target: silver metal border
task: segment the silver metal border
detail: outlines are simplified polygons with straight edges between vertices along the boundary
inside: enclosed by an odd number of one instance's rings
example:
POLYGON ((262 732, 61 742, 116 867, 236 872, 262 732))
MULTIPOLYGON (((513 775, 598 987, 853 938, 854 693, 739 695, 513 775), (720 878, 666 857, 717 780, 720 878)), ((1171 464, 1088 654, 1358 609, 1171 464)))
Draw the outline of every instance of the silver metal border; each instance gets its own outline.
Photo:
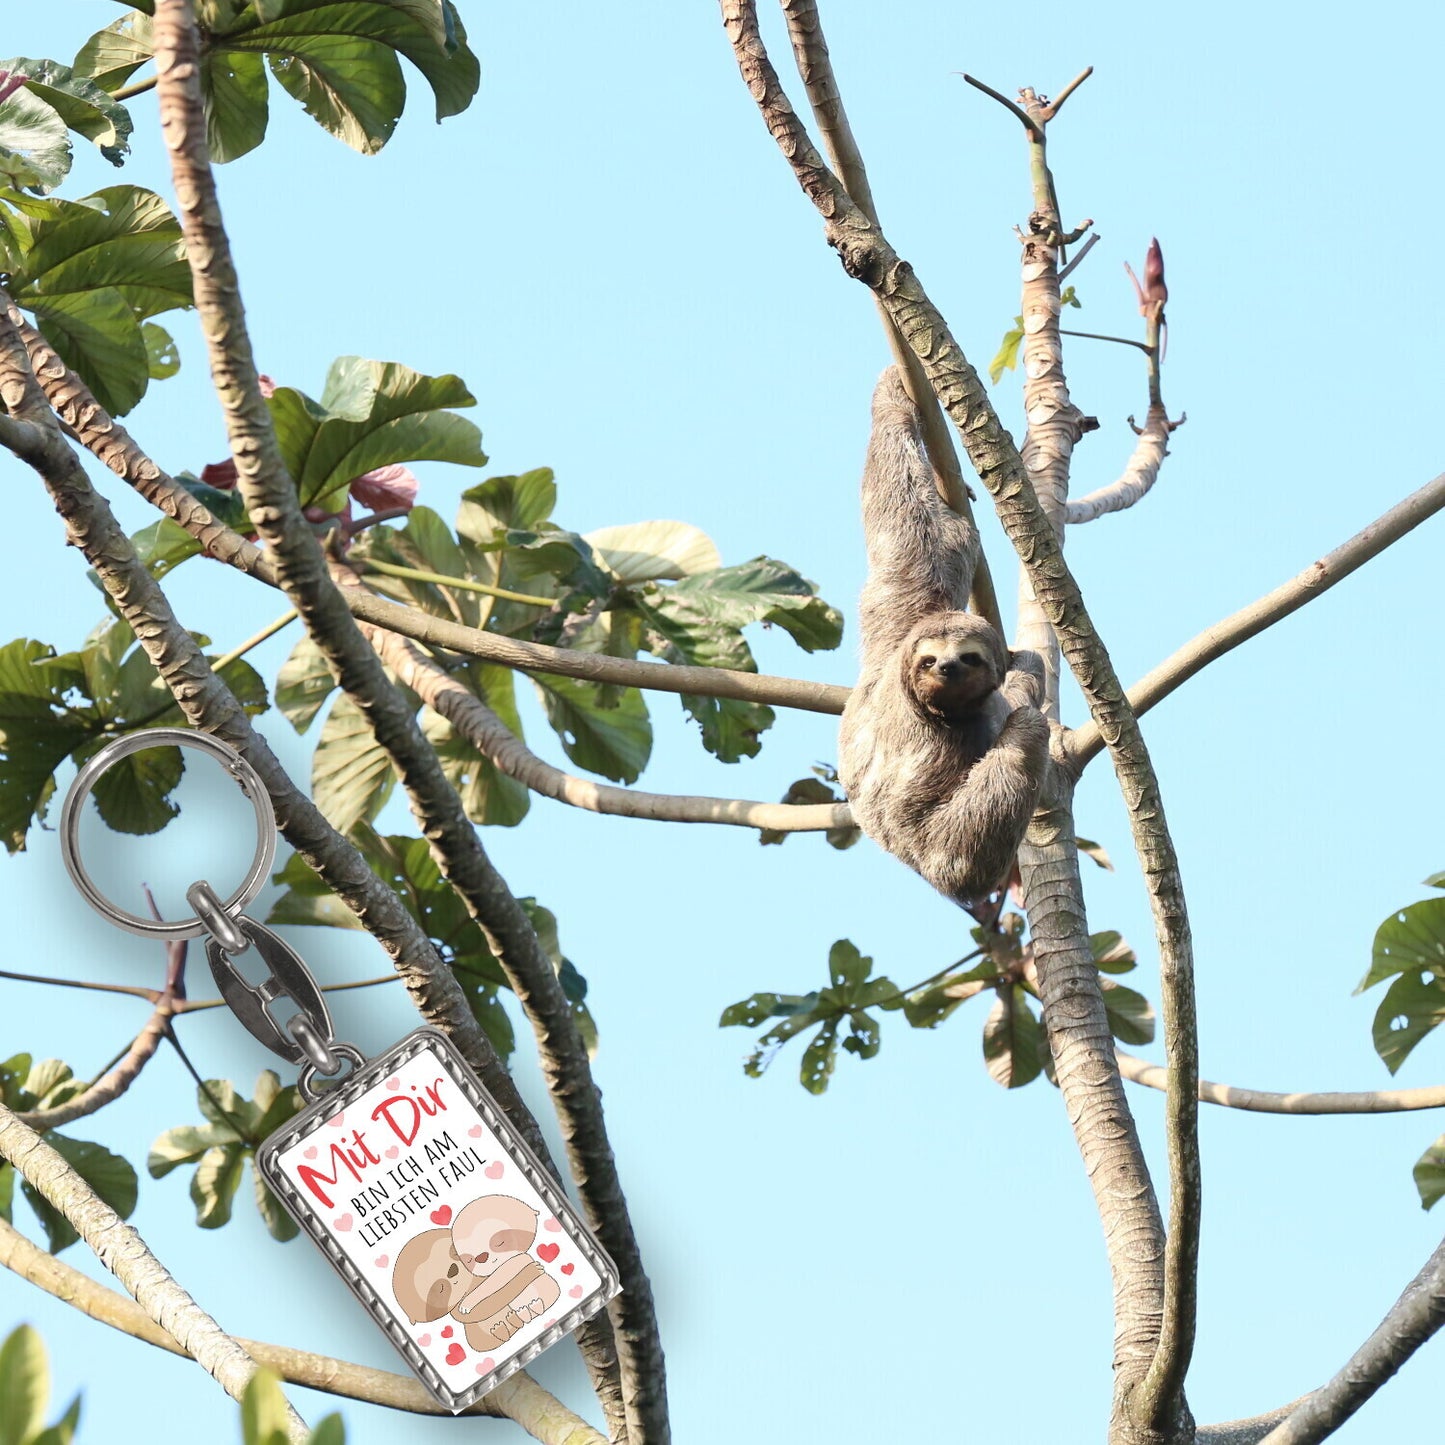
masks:
POLYGON ((616 1267, 543 1164, 519 1136, 444 1033, 427 1027, 414 1031, 268 1137, 255 1151, 256 1168, 284 1206, 320 1249, 436 1400, 452 1413, 460 1413, 596 1314, 621 1290, 616 1267), (456 1085, 497 1136, 528 1181, 570 1233, 601 1280, 601 1287, 512 1357, 462 1392, 452 1392, 368 1279, 346 1258, 319 1214, 278 1168, 278 1156, 315 1132, 340 1109, 344 1109, 405 1061, 428 1049, 434 1049, 456 1085))

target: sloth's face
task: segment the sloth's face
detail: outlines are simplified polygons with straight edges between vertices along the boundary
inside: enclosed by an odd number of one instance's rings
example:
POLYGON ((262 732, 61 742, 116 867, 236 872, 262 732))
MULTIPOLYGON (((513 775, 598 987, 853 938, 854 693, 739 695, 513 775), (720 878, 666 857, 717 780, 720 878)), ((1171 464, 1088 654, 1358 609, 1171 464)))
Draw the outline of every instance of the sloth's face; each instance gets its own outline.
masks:
POLYGON ((999 683, 994 660, 978 638, 944 636, 923 636, 915 642, 911 658, 911 681, 916 696, 926 710, 947 719, 955 719, 974 712, 999 683))

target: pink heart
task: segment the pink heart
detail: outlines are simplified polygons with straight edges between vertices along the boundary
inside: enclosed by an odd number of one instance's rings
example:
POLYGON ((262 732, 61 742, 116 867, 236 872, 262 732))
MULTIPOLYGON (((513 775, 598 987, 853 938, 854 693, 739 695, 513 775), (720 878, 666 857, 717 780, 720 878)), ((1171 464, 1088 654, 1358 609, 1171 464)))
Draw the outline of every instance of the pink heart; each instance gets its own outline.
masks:
POLYGON ((390 1146, 384 1151, 386 1158, 395 1158, 399 1155, 399 1150, 398 1146, 390 1146))
POLYGON ((568 1293, 571 1298, 576 1299, 581 1297, 584 1291, 580 1284, 572 1286, 568 1293))
POLYGON ((547 1243, 537 1247, 537 1254, 542 1261, 549 1263, 557 1259, 560 1252, 560 1245, 547 1243))
POLYGON ((450 1339, 454 1331, 450 1325, 441 1329, 441 1337, 445 1339, 450 1339))
POLYGON ((554 1217, 550 1217, 544 1221, 544 1227, 547 1231, 554 1232, 559 1232, 561 1228, 560 1222, 554 1217))
POLYGON ((489 1374, 496 1366, 495 1361, 491 1355, 476 1363, 475 1368, 477 1374, 482 1375, 489 1374))
POLYGON ((313 1159, 317 1157, 318 1151, 315 1145, 307 1147, 304 1151, 304 1157, 308 1159, 313 1159))
POLYGON ((430 1333, 426 1333, 418 1337, 418 1344, 424 1347, 429 1346, 431 1342, 431 1337, 430 1333))
POLYGON ((448 1349, 445 1359, 446 1364, 450 1366, 460 1365, 465 1357, 465 1351, 460 1343, 453 1342, 448 1349))
POLYGON ((476 1138, 481 1137, 484 1131, 482 1126, 478 1124, 471 1127, 468 1131, 469 1137, 476 1138))
POLYGON ((353 1228, 354 1222, 352 1213, 348 1211, 333 1221, 334 1228, 339 1231, 348 1231, 353 1228))
POLYGON ((449 1206, 444 1205, 429 1213, 429 1217, 432 1223, 439 1226, 446 1226, 450 1221, 453 1212, 449 1206))
POLYGON ((571 1275, 575 1269, 575 1263, 568 1263, 561 1266, 561 1272, 567 1275, 571 1275))
POLYGON ((339 1128, 343 1127, 344 1121, 344 1114, 339 1114, 327 1120, 328 1125, 332 1127, 339 1128))
MULTIPOLYGON (((389 1262, 389 1255, 383 1254, 374 1259, 374 1264, 379 1268, 385 1268, 389 1262)), ((570 1272, 570 1267, 563 1267, 566 1269, 570 1272)))
POLYGON ((502 1161, 498 1160, 486 1166, 484 1172, 489 1179, 496 1180, 501 1178, 504 1172, 504 1165, 502 1161))
POLYGON ((390 1090, 397 1090, 400 1086, 400 1078, 394 1076, 386 1081, 386 1087, 390 1090))

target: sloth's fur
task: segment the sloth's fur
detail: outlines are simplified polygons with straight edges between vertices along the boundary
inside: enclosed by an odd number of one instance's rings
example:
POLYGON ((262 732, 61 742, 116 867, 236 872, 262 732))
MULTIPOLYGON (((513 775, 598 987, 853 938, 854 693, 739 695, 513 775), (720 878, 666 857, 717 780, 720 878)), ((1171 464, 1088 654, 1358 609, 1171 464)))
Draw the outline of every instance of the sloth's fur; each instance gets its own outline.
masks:
POLYGON ((873 397, 873 426, 861 488, 869 574, 860 602, 861 674, 842 716, 839 774, 856 822, 871 838, 925 877, 939 891, 964 906, 982 899, 1004 882, 1038 799, 1048 764, 1048 726, 1038 708, 1044 671, 1037 653, 1010 652, 992 624, 965 610, 980 549, 976 529, 940 500, 920 437, 919 419, 895 368, 882 375, 873 397))

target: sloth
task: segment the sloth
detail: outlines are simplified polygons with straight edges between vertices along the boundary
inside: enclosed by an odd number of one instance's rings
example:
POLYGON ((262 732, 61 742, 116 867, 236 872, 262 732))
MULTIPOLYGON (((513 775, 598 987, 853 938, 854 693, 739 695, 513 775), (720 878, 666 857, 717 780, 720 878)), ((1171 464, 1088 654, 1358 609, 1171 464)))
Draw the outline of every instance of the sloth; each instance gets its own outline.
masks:
POLYGON ((400 1307, 413 1324, 438 1320, 458 1306, 475 1282, 453 1246, 451 1230, 434 1228, 414 1236, 398 1253, 393 1270, 393 1291, 400 1307))
POLYGON ((452 1246, 468 1274, 469 1290, 450 1313, 465 1326, 468 1344, 479 1351, 509 1339, 530 1320, 537 1319, 560 1298, 560 1286, 528 1252, 537 1236, 538 1214, 520 1200, 502 1194, 478 1198, 461 1209, 452 1226, 452 1246))
POLYGON ((860 600, 861 672, 841 720, 839 774, 856 822, 865 833, 961 906, 974 905, 1003 884, 1036 805, 1048 765, 1049 727, 1038 708, 1043 684, 1043 663, 1033 651, 1009 652, 994 626, 965 609, 979 555, 978 531, 940 499, 922 443, 917 413, 895 368, 886 370, 873 393, 872 430, 862 482, 863 519, 870 573, 860 600))

